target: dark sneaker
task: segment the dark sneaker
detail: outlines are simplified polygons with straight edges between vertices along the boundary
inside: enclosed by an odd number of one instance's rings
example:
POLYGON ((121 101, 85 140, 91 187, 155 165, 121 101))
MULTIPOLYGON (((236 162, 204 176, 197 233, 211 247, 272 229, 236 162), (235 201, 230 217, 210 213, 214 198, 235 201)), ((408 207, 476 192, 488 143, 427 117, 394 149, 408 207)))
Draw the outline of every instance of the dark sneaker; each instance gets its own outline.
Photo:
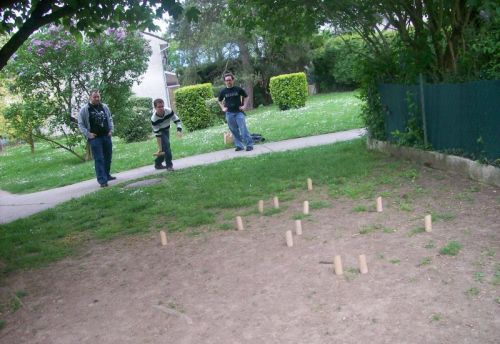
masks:
POLYGON ((235 151, 242 151, 245 149, 241 147, 236 147, 235 151))
POLYGON ((166 167, 167 171, 171 172, 175 171, 173 167, 166 167))
POLYGON ((167 167, 163 165, 156 165, 154 166, 156 170, 160 170, 167 169, 167 167))
POLYGON ((246 151, 252 151, 253 149, 253 147, 249 146, 246 148, 246 151))
POLYGON ((108 183, 102 183, 104 184, 100 184, 100 186, 101 188, 108 187, 108 183))
POLYGON ((107 177, 108 181, 114 180, 118 179, 115 177, 110 175, 110 176, 107 177))

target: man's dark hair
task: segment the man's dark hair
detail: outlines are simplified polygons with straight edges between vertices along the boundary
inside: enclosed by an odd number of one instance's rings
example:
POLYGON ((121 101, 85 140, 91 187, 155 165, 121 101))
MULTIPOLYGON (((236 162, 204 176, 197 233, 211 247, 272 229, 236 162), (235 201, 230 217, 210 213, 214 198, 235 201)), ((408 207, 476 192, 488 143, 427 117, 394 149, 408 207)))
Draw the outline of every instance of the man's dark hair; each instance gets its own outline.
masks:
POLYGON ((232 73, 229 72, 225 73, 224 72, 223 79, 224 81, 226 77, 230 76, 233 81, 234 79, 234 75, 232 73))
POLYGON ((99 93, 101 92, 97 89, 92 89, 89 94, 89 96, 91 96, 95 93, 99 93))
POLYGON ((155 108, 158 104, 162 103, 164 104, 164 103, 163 99, 159 98, 158 98, 156 99, 155 99, 153 103, 153 104, 155 108))

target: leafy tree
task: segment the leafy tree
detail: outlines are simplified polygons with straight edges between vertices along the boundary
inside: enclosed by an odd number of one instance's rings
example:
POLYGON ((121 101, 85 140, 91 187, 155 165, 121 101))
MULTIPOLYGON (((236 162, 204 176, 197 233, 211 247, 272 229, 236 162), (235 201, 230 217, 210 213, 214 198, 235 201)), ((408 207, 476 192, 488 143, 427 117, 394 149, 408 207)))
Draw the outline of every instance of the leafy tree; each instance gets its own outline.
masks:
POLYGON ((495 79, 500 77, 500 19, 500 8, 497 0, 452 0, 448 1, 426 0, 383 0, 379 1, 359 0, 341 0, 335 1, 313 0, 229 0, 241 8, 248 9, 238 18, 249 31, 256 23, 267 31, 295 36, 303 32, 324 26, 330 27, 335 34, 344 33, 354 33, 361 37, 369 51, 363 60, 362 87, 361 98, 366 101, 362 114, 371 135, 379 139, 384 139, 384 128, 383 111, 377 86, 378 81, 408 83, 414 83, 420 73, 426 76, 426 80, 435 82, 448 81, 463 81, 479 79, 495 79))
POLYGON ((15 136, 23 140, 29 144, 31 148, 31 153, 35 152, 34 138, 42 135, 40 130, 44 122, 51 114, 51 112, 54 108, 44 100, 32 99, 22 102, 9 105, 4 111, 4 116, 8 123, 8 127, 15 136))
POLYGON ((241 26, 243 22, 238 20, 239 16, 247 14, 248 10, 229 0, 190 0, 185 3, 197 7, 199 11, 198 20, 194 22, 187 20, 182 16, 172 22, 169 28, 171 47, 177 51, 171 59, 174 63, 182 84, 193 84, 203 82, 211 82, 217 86, 222 86, 221 76, 224 71, 231 71, 237 74, 237 80, 245 89, 249 95, 250 100, 259 103, 266 103, 271 100, 268 91, 269 77, 280 74, 301 71, 311 62, 309 55, 311 40, 302 38, 295 40, 290 40, 285 37, 267 32, 257 25, 246 31, 241 26), (256 88, 258 93, 253 95, 256 88))
POLYGON ((362 60, 367 55, 365 44, 358 35, 347 34, 331 37, 331 35, 325 33, 320 36, 322 39, 322 45, 314 51, 313 58, 313 70, 314 80, 321 92, 342 89, 352 89, 359 86, 361 79, 360 72, 362 60))
MULTIPOLYGON (((353 32, 360 36, 375 55, 383 55, 392 46, 385 33, 388 29, 396 31, 401 48, 405 50, 405 68, 409 70, 408 78, 413 79, 414 75, 423 72, 436 81, 442 80, 450 75, 457 75, 460 71, 460 62, 471 48, 471 44, 483 27, 488 26, 498 38, 498 2, 494 0, 481 1, 477 0, 464 1, 404 0, 399 1, 387 0, 378 1, 358 0, 327 1, 319 0, 310 0, 305 2, 301 0, 229 0, 240 8, 247 8, 246 14, 237 17, 247 29, 257 24, 272 32, 294 35, 326 25, 335 28, 341 32, 353 32), (286 18, 291 20, 281 20, 286 18)), ((497 45, 492 49, 498 49, 497 45)))
MULTIPOLYGON (((155 29, 156 27, 153 23, 153 19, 167 12, 174 17, 182 11, 181 1, 176 0, 70 0, 5 0, 0 3, 0 17, 2 21, 0 25, 0 34, 13 33, 9 40, 0 50, 0 71, 6 64, 9 59, 34 32, 49 24, 61 25, 72 33, 78 36, 80 32, 84 31, 92 35, 97 35, 108 27, 117 28, 123 26, 123 22, 128 23, 130 29, 155 29)), ((186 12, 188 16, 194 16, 197 12, 189 8, 186 12)))
POLYGON ((33 36, 18 52, 16 57, 8 66, 7 70, 13 76, 11 90, 20 95, 26 103, 31 104, 36 100, 52 107, 45 117, 44 127, 49 130, 46 134, 38 133, 38 137, 52 142, 81 158, 75 149, 83 139, 78 130, 75 119, 79 110, 88 100, 88 95, 91 89, 99 89, 104 99, 112 111, 118 129, 121 122, 126 122, 131 110, 126 107, 132 84, 146 70, 150 49, 146 42, 139 34, 128 32, 123 29, 108 29, 98 38, 86 38, 81 41, 75 40, 73 36, 58 27, 53 26, 33 36), (56 141, 52 135, 56 135, 63 139, 56 141))

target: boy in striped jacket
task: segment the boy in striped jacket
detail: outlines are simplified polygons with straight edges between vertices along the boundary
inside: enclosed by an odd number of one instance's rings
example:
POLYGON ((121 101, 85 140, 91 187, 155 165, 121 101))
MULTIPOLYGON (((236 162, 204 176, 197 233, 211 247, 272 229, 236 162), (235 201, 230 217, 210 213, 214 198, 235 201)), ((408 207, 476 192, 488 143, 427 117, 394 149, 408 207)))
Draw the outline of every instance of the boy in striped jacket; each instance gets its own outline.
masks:
POLYGON ((176 124, 177 130, 177 135, 180 139, 182 136, 182 126, 180 118, 170 109, 165 107, 163 99, 155 99, 153 103, 154 109, 151 119, 152 128, 157 140, 159 151, 155 154, 156 158, 154 167, 159 170, 164 169, 168 171, 173 171, 172 156, 170 145, 170 123, 172 122, 176 124), (165 161, 165 165, 163 165, 163 161, 165 161))

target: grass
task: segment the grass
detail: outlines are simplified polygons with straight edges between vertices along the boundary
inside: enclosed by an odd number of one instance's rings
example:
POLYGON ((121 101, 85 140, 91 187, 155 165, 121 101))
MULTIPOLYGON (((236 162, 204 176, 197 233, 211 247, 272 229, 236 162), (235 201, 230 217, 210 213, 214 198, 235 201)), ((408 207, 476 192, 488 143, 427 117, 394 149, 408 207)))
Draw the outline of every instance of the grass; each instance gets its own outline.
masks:
POLYGON ((480 291, 478 288, 474 287, 473 287, 466 290, 465 294, 470 297, 473 297, 479 295, 480 291))
POLYGON ((408 234, 409 237, 412 237, 418 234, 423 233, 425 232, 425 228, 423 227, 419 227, 412 229, 408 234))
POLYGON ((462 246, 459 242, 455 241, 452 241, 440 249, 439 253, 443 255, 445 255, 456 256, 459 252, 461 250, 462 246))
POLYGON ((430 240, 426 243, 428 244, 425 244, 424 248, 429 249, 433 249, 435 246, 435 242, 432 240, 430 240))
POLYGON ((368 207, 364 205, 359 205, 355 206, 352 210, 354 212, 364 212, 368 211, 368 207))
POLYGON ((496 286, 500 285, 500 263, 499 263, 495 265, 495 269, 493 278, 491 283, 496 286))
POLYGON ((412 210, 411 202, 410 204, 408 201, 402 200, 399 203, 399 209, 402 211, 411 212, 412 210))
POLYGON ((318 209, 327 208, 331 206, 331 204, 330 203, 326 201, 321 200, 319 201, 311 201, 309 206, 311 210, 312 209, 318 209))
POLYGON ((263 216, 271 216, 282 212, 284 210, 281 208, 269 208, 264 210, 263 216))
POLYGON ((455 219, 456 215, 452 213, 446 212, 432 212, 431 217, 432 215, 432 220, 436 222, 439 221, 450 221, 454 219, 455 219))
POLYGON ((357 277, 360 273, 358 269, 356 268, 350 267, 346 269, 345 268, 344 275, 347 281, 351 281, 357 277))
POLYGON ((381 231, 385 233, 392 233, 396 232, 396 229, 386 227, 380 224, 372 224, 363 226, 359 232, 360 234, 364 235, 376 232, 381 231))
MULTIPOLYGON (((346 92, 316 95, 309 98, 304 108, 285 111, 280 111, 274 106, 261 107, 247 113, 247 124, 252 133, 261 133, 268 142, 348 130, 363 127, 360 115, 361 102, 356 96, 357 92, 346 92)), ((27 145, 8 148, 0 157, 0 189, 14 193, 28 193, 68 185, 81 181, 95 178, 92 160, 84 163, 65 151, 40 142, 36 144, 36 154, 32 155, 27 145)), ((224 123, 207 129, 186 133, 181 141, 174 136, 171 143, 174 159, 230 148, 223 144, 223 133, 228 129, 224 123)), ((153 164, 152 154, 156 149, 156 142, 152 139, 142 142, 128 144, 117 138, 113 138, 114 145, 112 171, 114 173, 153 164)))
POLYGON ((475 272, 474 275, 474 280, 477 282, 482 283, 484 279, 484 275, 485 276, 483 272, 475 272))
POLYGON ((433 314, 431 318, 432 323, 433 322, 437 322, 441 320, 442 319, 442 315, 440 314, 433 314))
MULTIPOLYGON (((345 180, 344 185, 351 185, 354 181, 365 179, 374 185, 379 185, 378 176, 387 175, 402 178, 396 174, 412 165, 402 161, 396 165, 387 163, 387 158, 382 154, 366 150, 363 139, 337 144, 258 156, 252 159, 244 158, 230 160, 215 164, 180 170, 172 174, 159 175, 164 180, 159 184, 137 188, 125 188, 120 185, 86 195, 24 219, 0 226, 0 259, 4 272, 40 266, 78 252, 87 242, 165 229, 170 232, 183 231, 198 227, 227 230, 234 229, 234 217, 248 209, 255 211, 255 206, 260 199, 271 199, 275 194, 284 199, 295 190, 301 190, 305 179, 310 176, 318 186, 330 187, 334 181, 345 180), (299 159, 302 164, 295 164, 299 159)), ((297 215, 296 219, 305 217, 297 215)), ((343 193, 343 188, 337 189, 343 193)))
POLYGON ((430 257, 424 257, 419 263, 418 265, 419 267, 422 266, 430 265, 432 262, 432 258, 430 257))

